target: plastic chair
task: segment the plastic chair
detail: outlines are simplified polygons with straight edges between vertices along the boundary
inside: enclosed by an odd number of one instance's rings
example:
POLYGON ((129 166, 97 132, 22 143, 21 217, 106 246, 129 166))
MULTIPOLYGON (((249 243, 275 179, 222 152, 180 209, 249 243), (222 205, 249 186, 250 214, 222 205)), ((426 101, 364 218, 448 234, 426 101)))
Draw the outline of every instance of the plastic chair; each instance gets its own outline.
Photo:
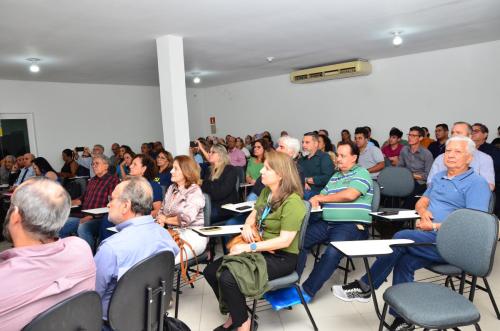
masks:
MULTIPOLYGON (((188 269, 197 265, 197 264, 206 263, 208 262, 208 254, 207 250, 195 258, 188 260, 188 267, 187 276, 189 280, 189 272, 194 270, 188 269)), ((174 317, 177 318, 178 314, 180 298, 180 293, 181 271, 179 267, 176 267, 177 274, 175 292, 176 290, 175 306, 175 310, 174 317)), ((203 210, 204 212, 204 226, 210 226, 211 208, 211 202, 209 194, 204 193, 203 195, 205 200, 205 205, 203 210)), ((191 287, 194 288, 194 284, 190 284, 191 287)))
POLYGON ((94 291, 86 291, 75 295, 53 306, 36 317, 21 330, 26 331, 68 330, 75 330, 100 331, 102 327, 102 307, 99 295, 94 291))
POLYGON ((127 331, 148 330, 163 330, 163 323, 168 304, 171 298, 172 286, 174 274, 174 257, 171 251, 163 251, 139 262, 127 271, 119 280, 110 301, 108 312, 108 318, 109 326, 114 330, 127 331))
POLYGON ((429 329, 438 329, 457 328, 461 326, 474 325, 476 330, 480 330, 479 324, 480 314, 472 302, 474 295, 477 277, 485 278, 489 275, 492 269, 498 234, 498 219, 493 215, 478 211, 466 209, 459 209, 450 214, 446 221, 442 224, 437 236, 437 248, 440 254, 446 261, 462 270, 461 283, 460 287, 463 289, 466 274, 473 276, 471 291, 468 299, 444 286, 431 283, 424 283, 414 282, 395 285, 386 290, 383 296, 385 302, 379 330, 383 329, 384 321, 388 306, 392 307, 400 316, 410 323, 429 329))
MULTIPOLYGON (((289 275, 272 280, 268 282, 269 291, 276 290, 293 286, 299 294, 301 301, 312 324, 315 331, 319 330, 318 329, 309 309, 307 304, 303 296, 302 291, 299 285, 300 278, 297 272, 295 271, 289 275)), ((305 235, 309 219, 311 207, 310 203, 308 201, 304 201, 306 208, 306 213, 303 221, 301 227, 299 240, 298 244, 299 250, 303 248, 303 244, 305 240, 305 235)), ((254 331, 255 321, 255 315, 257 302, 257 298, 254 298, 251 316, 251 330, 254 331)))

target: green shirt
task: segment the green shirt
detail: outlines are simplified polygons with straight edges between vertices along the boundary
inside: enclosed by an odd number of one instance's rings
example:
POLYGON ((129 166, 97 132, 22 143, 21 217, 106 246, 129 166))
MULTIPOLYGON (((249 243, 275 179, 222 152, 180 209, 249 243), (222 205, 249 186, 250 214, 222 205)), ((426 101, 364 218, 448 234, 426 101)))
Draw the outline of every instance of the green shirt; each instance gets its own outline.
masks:
POLYGON ((260 175, 260 171, 263 167, 264 166, 263 162, 257 163, 255 158, 253 156, 251 159, 250 157, 248 164, 247 163, 246 175, 251 177, 252 179, 256 180, 260 175))
POLYGON ((362 194, 356 200, 349 202, 324 203, 322 206, 323 212, 323 219, 326 221, 351 221, 367 223, 371 223, 371 217, 369 214, 373 197, 373 181, 368 171, 357 164, 345 174, 340 171, 334 174, 320 194, 324 195, 337 193, 348 188, 353 188, 362 194))
MULTIPOLYGON (((293 192, 276 210, 272 210, 268 215, 263 222, 264 229, 263 236, 263 240, 267 240, 279 237, 281 230, 286 231, 296 231, 297 233, 289 247, 281 249, 283 251, 295 254, 299 254, 298 243, 300 234, 300 230, 306 211, 306 209, 303 201, 299 195, 293 192)), ((265 207, 269 196, 271 192, 267 186, 262 191, 254 207, 257 211, 257 214, 260 215, 265 207)))

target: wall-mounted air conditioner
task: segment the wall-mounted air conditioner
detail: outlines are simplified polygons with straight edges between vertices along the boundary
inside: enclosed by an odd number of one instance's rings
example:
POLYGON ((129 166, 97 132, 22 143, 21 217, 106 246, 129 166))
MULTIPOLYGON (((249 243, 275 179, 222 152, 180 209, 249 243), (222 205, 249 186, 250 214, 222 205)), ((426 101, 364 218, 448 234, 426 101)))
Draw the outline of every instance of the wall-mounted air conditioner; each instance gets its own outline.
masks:
POLYGON ((340 63, 324 66, 311 68, 295 71, 290 74, 290 79, 292 83, 306 83, 324 80, 345 78, 350 77, 363 75, 367 75, 371 73, 371 64, 365 60, 354 60, 347 62, 340 63))

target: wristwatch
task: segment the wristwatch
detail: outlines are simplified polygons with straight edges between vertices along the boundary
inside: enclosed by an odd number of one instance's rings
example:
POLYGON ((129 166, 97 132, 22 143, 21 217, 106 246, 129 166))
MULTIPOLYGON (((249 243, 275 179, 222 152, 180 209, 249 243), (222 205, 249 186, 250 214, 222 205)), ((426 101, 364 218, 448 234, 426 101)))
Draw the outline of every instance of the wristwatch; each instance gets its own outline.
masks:
POLYGON ((257 248, 257 244, 254 242, 250 244, 250 248, 252 252, 256 252, 257 248))
POLYGON ((432 223, 432 227, 433 231, 437 231, 437 227, 435 223, 432 223))

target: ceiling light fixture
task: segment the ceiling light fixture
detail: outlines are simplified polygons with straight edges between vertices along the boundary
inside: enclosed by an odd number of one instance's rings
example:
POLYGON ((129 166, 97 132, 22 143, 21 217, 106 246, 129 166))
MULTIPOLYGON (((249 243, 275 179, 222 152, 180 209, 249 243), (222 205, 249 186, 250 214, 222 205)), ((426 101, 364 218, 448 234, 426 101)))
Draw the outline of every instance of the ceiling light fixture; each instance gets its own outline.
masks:
POLYGON ((193 82, 194 84, 198 84, 201 83, 201 78, 197 76, 193 78, 193 82))
POLYGON ((401 36, 401 31, 390 32, 394 36, 392 41, 393 45, 397 47, 401 45, 403 42, 403 40, 401 36))
POLYGON ((30 72, 34 73, 38 73, 40 70, 40 68, 37 63, 41 60, 38 58, 28 58, 27 61, 30 61, 31 65, 29 67, 30 72))
POLYGON ((276 58, 272 56, 270 56, 265 59, 270 63, 276 58))

